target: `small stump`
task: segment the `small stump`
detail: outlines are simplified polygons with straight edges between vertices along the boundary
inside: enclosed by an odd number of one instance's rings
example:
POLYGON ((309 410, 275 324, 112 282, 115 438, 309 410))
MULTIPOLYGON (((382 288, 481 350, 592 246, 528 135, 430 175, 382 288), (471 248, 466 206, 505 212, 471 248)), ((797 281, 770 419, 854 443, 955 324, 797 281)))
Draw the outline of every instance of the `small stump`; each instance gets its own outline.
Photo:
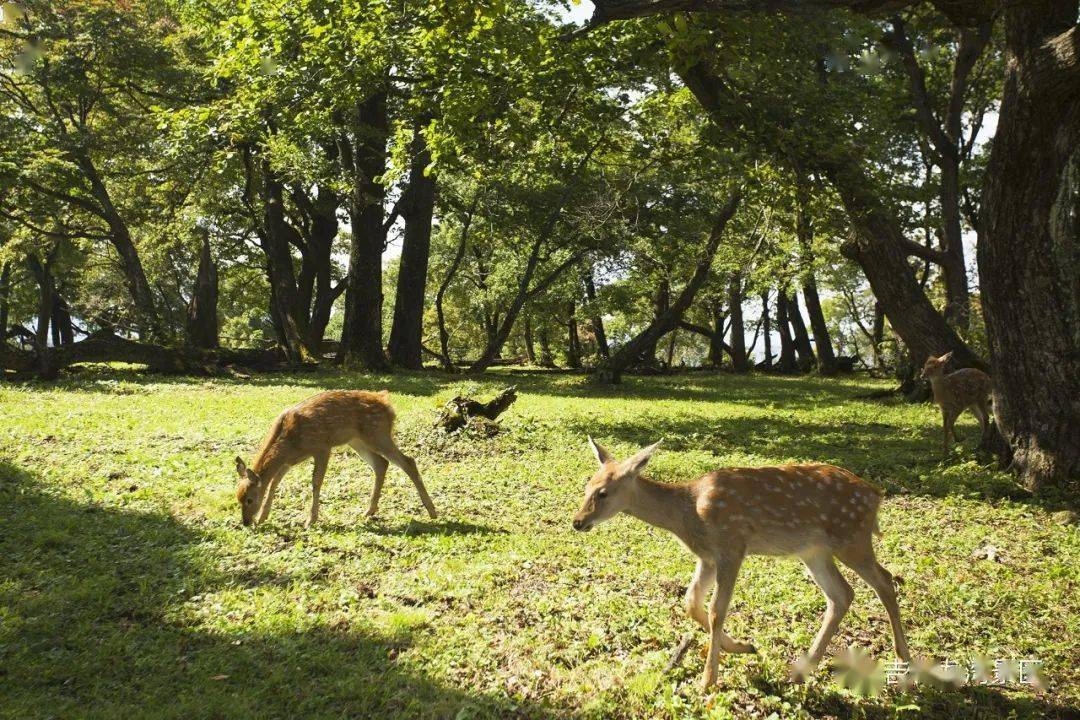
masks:
POLYGON ((475 418, 482 418, 492 423, 517 400, 517 390, 515 385, 506 388, 491 400, 485 403, 463 396, 457 396, 446 403, 436 424, 446 432, 451 433, 464 427, 475 418))

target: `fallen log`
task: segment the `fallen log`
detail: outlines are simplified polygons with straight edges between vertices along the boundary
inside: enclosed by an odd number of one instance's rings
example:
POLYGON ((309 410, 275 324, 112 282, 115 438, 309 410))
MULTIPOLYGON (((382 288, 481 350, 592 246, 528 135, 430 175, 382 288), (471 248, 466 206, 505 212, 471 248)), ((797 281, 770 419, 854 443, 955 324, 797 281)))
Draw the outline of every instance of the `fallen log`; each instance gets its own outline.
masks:
POLYGON ((200 375, 220 375, 234 373, 241 368, 256 370, 270 370, 284 367, 285 358, 279 351, 254 349, 233 350, 225 349, 204 350, 187 347, 171 347, 129 340, 106 331, 93 334, 82 340, 36 353, 24 353, 8 348, 0 354, 0 363, 4 368, 23 373, 31 373, 43 379, 54 379, 62 369, 78 363, 91 362, 124 362, 146 366, 147 370, 154 373, 200 375))
POLYGON ((463 396, 456 396, 446 403, 436 424, 447 432, 452 432, 465 426, 473 418, 484 418, 490 421, 494 421, 517 400, 517 391, 516 386, 510 386, 503 390, 491 400, 485 403, 463 396))

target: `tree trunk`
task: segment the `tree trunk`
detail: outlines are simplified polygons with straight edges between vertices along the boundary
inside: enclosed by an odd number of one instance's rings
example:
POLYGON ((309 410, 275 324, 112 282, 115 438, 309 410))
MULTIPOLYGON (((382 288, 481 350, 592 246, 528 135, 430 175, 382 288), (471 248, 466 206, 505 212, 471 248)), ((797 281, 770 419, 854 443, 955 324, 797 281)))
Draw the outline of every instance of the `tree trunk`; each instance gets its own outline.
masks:
MULTIPOLYGON (((654 321, 662 316, 668 310, 670 303, 670 280, 666 277, 661 279, 653 297, 654 321)), ((656 361, 657 345, 660 337, 656 337, 651 343, 643 347, 643 348, 637 361, 647 366, 655 365, 656 361)))
POLYGON ((729 284, 729 294, 730 338, 729 342, 733 366, 733 370, 737 373, 744 373, 749 371, 750 365, 745 342, 745 330, 742 306, 743 298, 743 292, 741 278, 737 275, 733 275, 729 284))
POLYGON ((796 371, 797 367, 795 349, 795 345, 792 338, 789 317, 788 299, 785 292, 782 288, 777 295, 777 330, 780 338, 781 348, 777 369, 784 373, 792 373, 796 371))
POLYGON ((432 158, 422 131, 422 122, 418 122, 414 132, 412 147, 412 162, 404 214, 405 223, 404 238, 395 301, 394 312, 388 347, 389 360, 395 365, 409 369, 422 369, 421 349, 425 295, 436 190, 436 179, 429 171, 432 158))
POLYGON ((884 366, 884 361, 882 347, 884 340, 884 326, 885 316, 880 301, 875 301, 874 306, 874 315, 872 332, 873 354, 875 367, 881 370, 884 366))
POLYGON ((586 294, 588 301, 593 312, 590 322, 596 339, 598 353, 601 358, 606 359, 610 357, 610 352, 602 319, 595 306, 596 296, 596 291, 594 277, 591 267, 584 275, 586 294))
POLYGON ((838 370, 835 356, 827 323, 821 305, 815 277, 812 271, 808 271, 804 277, 803 286, 803 293, 806 304, 807 312, 813 332, 813 341, 817 354, 819 369, 822 375, 830 376, 836 374, 838 370))
POLYGON ((677 326, 686 310, 690 306, 701 287, 707 280, 711 266, 727 223, 734 216, 742 195, 734 193, 716 219, 702 256, 699 260, 691 277, 675 302, 671 304, 663 314, 653 320, 648 327, 621 347, 609 360, 600 364, 595 372, 595 380, 602 383, 619 383, 623 372, 640 358, 645 350, 650 347, 655 348, 657 341, 677 326))
POLYGON ((526 353, 526 357, 529 363, 533 365, 537 365, 537 358, 535 350, 535 346, 533 337, 532 320, 530 315, 526 315, 524 319, 523 334, 524 342, 526 353))
POLYGON ((762 364, 765 369, 772 369, 773 365, 772 340, 772 333, 771 320, 769 312, 769 292, 766 290, 761 293, 762 311, 763 333, 764 358, 762 364))
POLYGON ((293 243, 296 230, 286 221, 283 184, 267 160, 261 162, 261 183, 263 207, 263 231, 259 237, 267 261, 267 274, 271 289, 272 311, 276 317, 283 349, 290 362, 303 362, 317 355, 317 348, 308 348, 308 321, 307 308, 302 306, 290 247, 293 243))
POLYGON ((345 281, 333 282, 333 244, 339 232, 339 224, 337 214, 340 203, 340 195, 320 185, 317 189, 318 195, 313 201, 309 201, 311 229, 306 239, 308 252, 303 253, 301 274, 312 276, 313 291, 301 291, 301 303, 304 308, 310 308, 308 326, 307 346, 321 356, 323 340, 333 311, 334 304, 345 290, 345 281))
POLYGON ((551 349, 550 342, 549 332, 546 326, 542 324, 539 329, 538 337, 540 348, 539 366, 546 368, 552 368, 556 367, 551 349))
POLYGON ((581 367, 581 351, 576 314, 576 306, 573 301, 569 301, 568 306, 568 321, 567 326, 568 334, 567 357, 567 363, 568 367, 577 369, 581 367))
POLYGON ((115 207, 108 189, 89 156, 84 153, 77 153, 75 159, 90 185, 91 194, 97 202, 97 213, 109 227, 109 240, 116 250, 120 258, 120 263, 136 314, 135 325, 143 339, 160 339, 161 331, 153 294, 136 247, 132 240, 128 226, 115 207))
POLYGON ((462 228, 454 258, 436 294, 435 305, 443 367, 447 370, 453 369, 453 365, 449 350, 449 333, 446 326, 443 302, 446 293, 464 258, 467 247, 468 236, 471 223, 480 199, 480 194, 478 191, 473 197, 468 210, 462 222, 462 228))
POLYGON ((1076 0, 1033 0, 1005 4, 1007 60, 1004 94, 987 172, 982 206, 984 235, 978 247, 979 274, 993 369, 994 407, 997 424, 1013 453, 1013 465, 1025 486, 1036 491, 1053 486, 1063 487, 1080 475, 1080 265, 1080 60, 1076 0))
POLYGON ((816 361, 805 322, 799 306, 797 293, 792 290, 787 296, 787 315, 792 328, 792 332, 797 358, 798 369, 802 372, 809 372, 814 366, 816 361))
POLYGON ((350 213, 352 232, 343 327, 339 359, 346 366, 372 370, 387 370, 388 364, 382 345, 382 254, 385 246, 384 207, 386 192, 381 180, 387 169, 387 151, 388 121, 385 91, 381 91, 358 104, 352 144, 346 141, 342 143, 343 163, 351 169, 353 183, 350 201, 350 213))
POLYGON ((69 308, 59 291, 54 289, 53 296, 52 321, 52 328, 53 346, 58 347, 62 345, 68 345, 74 343, 74 328, 69 308))
POLYGON ((0 348, 6 342, 8 335, 8 329, 9 315, 11 266, 9 262, 4 262, 0 271, 0 348))
POLYGON ((202 239, 199 264, 193 292, 188 308, 187 321, 187 337, 189 345, 202 349, 214 349, 219 346, 217 309, 218 297, 218 278, 217 267, 212 257, 208 232, 201 231, 202 239))

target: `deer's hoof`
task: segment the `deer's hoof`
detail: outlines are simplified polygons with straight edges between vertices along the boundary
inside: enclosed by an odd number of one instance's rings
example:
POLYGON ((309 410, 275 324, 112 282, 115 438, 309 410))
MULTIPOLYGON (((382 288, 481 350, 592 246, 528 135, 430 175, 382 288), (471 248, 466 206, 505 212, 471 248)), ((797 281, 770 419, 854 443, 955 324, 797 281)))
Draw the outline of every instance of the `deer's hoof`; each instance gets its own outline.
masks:
POLYGON ((815 668, 815 664, 808 657, 804 656, 792 663, 789 669, 789 681, 793 683, 800 684, 806 681, 815 668))

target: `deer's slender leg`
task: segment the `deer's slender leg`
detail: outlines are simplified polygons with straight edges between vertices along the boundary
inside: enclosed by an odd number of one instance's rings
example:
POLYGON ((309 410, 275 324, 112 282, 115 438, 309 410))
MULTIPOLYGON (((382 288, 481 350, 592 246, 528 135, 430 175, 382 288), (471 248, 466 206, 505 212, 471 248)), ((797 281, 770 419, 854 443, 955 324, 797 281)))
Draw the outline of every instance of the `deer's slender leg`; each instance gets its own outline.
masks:
POLYGON ((281 468, 271 479, 258 515, 255 523, 259 524, 265 521, 269 514, 280 482, 291 466, 286 465, 281 468))
POLYGON ((367 517, 373 517, 377 514, 379 502, 389 462, 386 458, 368 449, 357 441, 350 446, 368 463, 374 474, 374 485, 367 512, 367 517))
POLYGON ((330 455, 330 451, 324 451, 313 455, 312 494, 312 504, 308 521, 305 527, 310 527, 315 525, 318 519, 320 500, 320 494, 321 488, 327 468, 330 455))
POLYGON ((949 456, 951 440, 955 439, 953 428, 956 418, 956 414, 942 408, 943 428, 943 453, 945 457, 949 456))
POLYGON ((686 591, 685 598, 685 608, 688 616, 699 624, 707 633, 710 631, 708 615, 705 609, 705 600, 708 589, 714 583, 716 576, 716 566, 699 558, 693 578, 686 591))
POLYGON ((829 643, 850 606, 854 596, 853 590, 838 570, 829 550, 801 557, 826 598, 827 606, 820 629, 814 640, 806 660, 810 668, 816 667, 823 657, 829 643))
POLYGON ((383 441, 373 441, 369 443, 369 449, 382 456, 390 462, 400 468, 409 476, 416 488, 423 504, 431 518, 437 518, 437 513, 433 503, 425 487, 415 462, 413 458, 404 454, 390 438, 383 441))
POLYGON ((884 606, 889 617, 893 635, 895 652, 902 661, 910 661, 910 653, 902 623, 892 574, 878 563, 873 553, 872 547, 847 549, 838 556, 842 562, 853 570, 872 587, 884 606))
POLYGON ((727 644, 735 642, 723 632, 723 625, 730 602, 736 580, 743 558, 743 553, 727 553, 716 559, 716 590, 710 606, 709 617, 711 635, 703 678, 703 687, 707 689, 715 684, 718 670, 719 652, 727 646, 733 648, 730 652, 751 652, 752 647, 737 643, 730 645, 727 644))

